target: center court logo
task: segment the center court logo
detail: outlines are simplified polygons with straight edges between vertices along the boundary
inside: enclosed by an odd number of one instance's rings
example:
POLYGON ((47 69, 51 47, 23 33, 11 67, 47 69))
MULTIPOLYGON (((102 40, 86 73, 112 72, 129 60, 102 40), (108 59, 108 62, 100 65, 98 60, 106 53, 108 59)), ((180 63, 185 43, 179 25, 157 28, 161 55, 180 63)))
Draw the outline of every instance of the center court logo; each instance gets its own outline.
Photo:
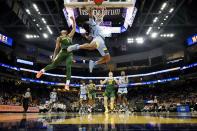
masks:
MULTIPOLYGON (((108 9, 104 10, 93 10, 94 15, 95 14, 99 13, 99 14, 104 12, 106 16, 107 15, 112 15, 110 16, 120 15, 121 13, 121 9, 108 9)), ((81 15, 88 15, 87 10, 85 9, 79 9, 80 16, 81 15)))

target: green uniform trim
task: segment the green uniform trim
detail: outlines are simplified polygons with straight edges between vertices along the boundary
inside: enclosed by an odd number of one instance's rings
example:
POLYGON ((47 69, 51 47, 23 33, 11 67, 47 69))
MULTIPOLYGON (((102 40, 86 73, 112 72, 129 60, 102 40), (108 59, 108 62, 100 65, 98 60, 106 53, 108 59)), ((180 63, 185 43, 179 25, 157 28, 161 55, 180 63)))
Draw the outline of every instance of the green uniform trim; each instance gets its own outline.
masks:
POLYGON ((111 79, 108 79, 106 87, 104 94, 104 96, 111 97, 115 97, 115 80, 113 79, 109 80, 111 79))
POLYGON ((61 49, 67 49, 71 44, 72 46, 72 39, 68 37, 60 36, 59 39, 60 37, 61 49))
POLYGON ((88 98, 90 98, 95 99, 96 97, 96 88, 95 84, 92 83, 87 86, 88 88, 88 98))

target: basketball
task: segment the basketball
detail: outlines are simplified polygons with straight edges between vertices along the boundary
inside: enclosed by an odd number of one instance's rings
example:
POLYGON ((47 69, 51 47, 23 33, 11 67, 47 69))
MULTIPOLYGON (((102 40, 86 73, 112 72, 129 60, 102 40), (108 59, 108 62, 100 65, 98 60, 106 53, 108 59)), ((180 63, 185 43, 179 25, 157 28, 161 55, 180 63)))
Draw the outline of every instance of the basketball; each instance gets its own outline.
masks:
POLYGON ((100 4, 101 6, 104 0, 94 0, 95 4, 99 6, 100 4))

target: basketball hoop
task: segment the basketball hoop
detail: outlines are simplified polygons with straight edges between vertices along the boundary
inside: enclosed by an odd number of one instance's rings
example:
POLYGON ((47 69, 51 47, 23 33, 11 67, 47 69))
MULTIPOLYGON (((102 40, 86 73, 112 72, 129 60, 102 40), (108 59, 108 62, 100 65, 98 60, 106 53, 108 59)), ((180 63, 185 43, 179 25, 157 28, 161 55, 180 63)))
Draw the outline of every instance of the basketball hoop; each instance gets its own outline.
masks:
MULTIPOLYGON (((100 0, 96 0, 96 4, 97 2, 102 4, 100 5, 103 6, 104 6, 108 8, 116 8, 123 7, 127 8, 125 7, 130 7, 134 6, 134 3, 131 2, 131 0, 127 0, 123 1, 112 2, 108 0, 107 1, 105 0, 106 1, 100 0)), ((64 0, 64 6, 68 8, 68 7, 73 8, 85 7, 83 6, 87 7, 94 7, 92 6, 96 5, 94 0, 88 0, 81 2, 79 2, 75 0, 64 0)))
POLYGON ((101 24, 103 21, 103 19, 106 13, 106 9, 107 11, 106 7, 102 6, 97 6, 99 7, 95 7, 93 11, 93 15, 95 19, 96 23, 101 24))

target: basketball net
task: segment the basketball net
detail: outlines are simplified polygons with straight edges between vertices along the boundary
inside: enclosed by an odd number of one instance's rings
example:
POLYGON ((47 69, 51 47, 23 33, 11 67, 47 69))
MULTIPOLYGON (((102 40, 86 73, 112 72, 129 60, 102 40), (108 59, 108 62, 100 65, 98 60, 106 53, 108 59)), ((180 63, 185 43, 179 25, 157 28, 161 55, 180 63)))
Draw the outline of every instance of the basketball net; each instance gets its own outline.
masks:
POLYGON ((103 19, 106 13, 106 7, 102 6, 96 6, 98 7, 94 7, 93 13, 94 19, 95 17, 95 22, 99 24, 101 24, 103 21, 103 19))

